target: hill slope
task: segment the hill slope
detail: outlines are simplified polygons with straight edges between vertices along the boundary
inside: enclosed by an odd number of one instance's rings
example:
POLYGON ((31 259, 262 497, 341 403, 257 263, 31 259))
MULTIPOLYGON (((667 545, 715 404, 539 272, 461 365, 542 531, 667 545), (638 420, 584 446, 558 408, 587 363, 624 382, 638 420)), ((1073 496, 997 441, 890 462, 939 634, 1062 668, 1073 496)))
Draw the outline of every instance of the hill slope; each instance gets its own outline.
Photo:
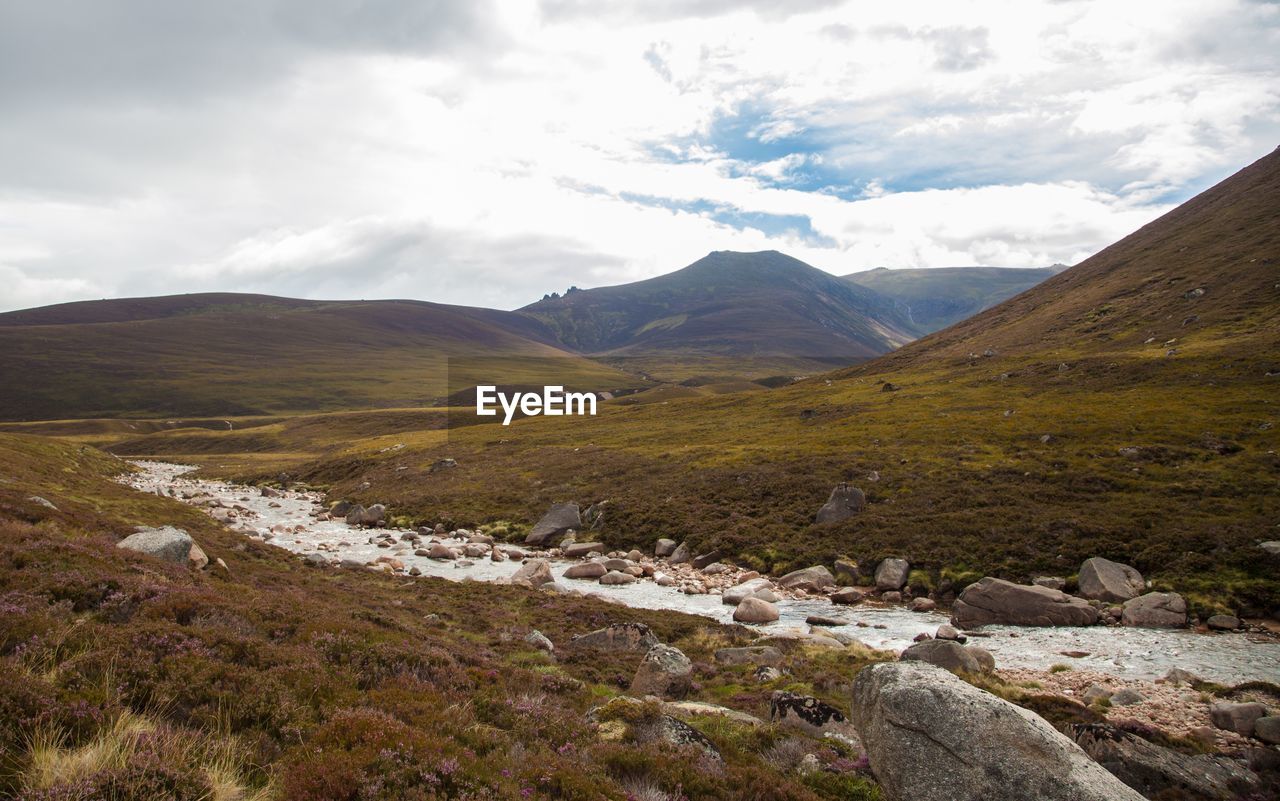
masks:
POLYGON ((876 291, 899 302, 905 315, 921 334, 940 330, 1022 292, 1060 272, 1053 268, 952 267, 925 269, 897 269, 877 268, 844 276, 845 280, 876 291))
POLYGON ((916 333, 892 301, 868 289, 848 283, 779 252, 742 253, 717 251, 674 273, 631 284, 570 292, 562 297, 547 298, 520 310, 550 327, 565 346, 654 372, 666 379, 679 379, 700 371, 761 375, 771 372, 808 370, 872 358, 909 341, 916 333))
POLYGON ((447 393, 451 369, 454 386, 469 381, 522 381, 544 374, 586 387, 608 389, 635 384, 631 378, 556 347, 550 331, 533 319, 513 313, 412 301, 320 302, 252 295, 218 294, 83 302, 0 314, 0 419, 15 420, 124 416, 183 416, 236 415, 430 404, 447 393))

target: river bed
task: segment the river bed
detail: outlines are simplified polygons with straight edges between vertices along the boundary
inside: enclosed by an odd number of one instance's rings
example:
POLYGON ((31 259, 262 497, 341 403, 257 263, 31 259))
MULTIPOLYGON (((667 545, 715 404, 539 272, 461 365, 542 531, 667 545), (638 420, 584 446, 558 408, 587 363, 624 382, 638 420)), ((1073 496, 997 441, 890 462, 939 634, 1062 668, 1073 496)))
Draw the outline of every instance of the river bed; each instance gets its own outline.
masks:
MULTIPOLYGON (((968 642, 991 651, 999 667, 1046 670, 1057 663, 1131 679, 1155 679, 1177 667, 1214 681, 1228 684, 1251 680, 1280 681, 1280 643, 1254 640, 1242 633, 1203 634, 1191 631, 1100 626, 1051 628, 988 626, 968 642), (1068 657, 1064 652, 1087 653, 1068 657)), ((268 543, 299 554, 322 553, 327 557, 367 563, 388 555, 400 560, 407 570, 417 566, 422 575, 454 580, 500 581, 509 578, 520 566, 520 561, 492 562, 487 557, 470 560, 470 566, 413 555, 414 547, 404 542, 387 549, 370 542, 375 532, 347 525, 344 521, 316 519, 324 499, 319 493, 284 491, 277 497, 264 497, 256 487, 185 477, 196 467, 151 461, 137 461, 140 471, 122 479, 132 487, 184 500, 183 495, 210 495, 226 506, 247 509, 232 525, 268 536, 273 528, 284 526, 291 532, 272 535, 268 543)), ((914 613, 903 607, 872 604, 836 606, 824 599, 780 601, 780 621, 755 627, 764 635, 788 631, 807 631, 806 616, 817 614, 848 620, 848 625, 824 628, 851 636, 871 647, 898 651, 909 646, 919 633, 932 633, 949 618, 941 613, 914 613)), ((553 572, 561 584, 606 596, 633 607, 691 613, 730 623, 734 607, 723 604, 720 595, 687 595, 673 587, 663 587, 647 579, 628 585, 608 586, 589 581, 560 578, 565 568, 582 560, 551 559, 553 572)))

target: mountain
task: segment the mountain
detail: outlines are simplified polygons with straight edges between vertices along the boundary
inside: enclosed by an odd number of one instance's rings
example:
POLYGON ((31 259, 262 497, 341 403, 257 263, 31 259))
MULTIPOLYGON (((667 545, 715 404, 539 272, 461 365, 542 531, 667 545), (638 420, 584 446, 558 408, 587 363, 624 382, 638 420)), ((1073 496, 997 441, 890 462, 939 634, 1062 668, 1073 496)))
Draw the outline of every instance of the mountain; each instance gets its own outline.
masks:
POLYGON ((897 269, 879 268, 843 276, 845 280, 876 291, 899 302, 903 313, 920 334, 930 333, 960 321, 1032 287, 1060 272, 1062 268, 1027 268, 951 267, 924 269, 897 269))
POLYGON ((852 284, 776 251, 749 253, 717 251, 672 274, 624 285, 568 292, 563 296, 546 298, 519 310, 549 327, 564 346, 672 380, 704 372, 760 376, 775 372, 798 372, 865 360, 892 350, 916 336, 909 321, 889 299, 872 290, 852 284))
POLYGON ((403 300, 357 302, 301 300, 255 295, 221 293, 70 303, 0 315, 0 419, 19 420, 100 417, 251 415, 363 408, 430 405, 461 386, 478 382, 537 382, 546 377, 584 388, 612 389, 636 385, 634 379, 555 346, 552 332, 532 318, 515 313, 403 300))

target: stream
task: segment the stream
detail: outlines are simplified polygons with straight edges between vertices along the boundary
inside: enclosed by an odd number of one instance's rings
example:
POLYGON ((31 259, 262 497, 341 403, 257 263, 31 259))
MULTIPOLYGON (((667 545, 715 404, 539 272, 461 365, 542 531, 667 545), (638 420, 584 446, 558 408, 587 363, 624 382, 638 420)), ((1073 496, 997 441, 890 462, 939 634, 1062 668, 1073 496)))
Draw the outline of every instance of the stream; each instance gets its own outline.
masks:
MULTIPOLYGON (((968 642, 991 651, 999 667, 1045 670, 1057 663, 1131 679, 1155 679, 1176 667, 1227 685, 1250 680, 1280 681, 1280 642, 1254 640, 1242 633, 1202 634, 1189 630, 1148 629, 1100 626, 1054 628, 987 626, 968 642), (1064 652, 1085 652, 1087 656, 1065 656, 1064 652)), ((186 478, 197 467, 150 461, 136 461, 141 471, 121 479, 136 489, 184 500, 183 495, 206 494, 226 505, 250 510, 230 525, 257 531, 260 536, 270 534, 273 527, 286 526, 290 532, 271 535, 269 544, 303 555, 319 551, 330 558, 370 562, 388 555, 403 561, 406 570, 417 567, 423 575, 451 580, 499 581, 508 578, 522 565, 518 559, 495 563, 486 558, 469 559, 470 566, 416 556, 408 542, 384 549, 370 542, 372 532, 335 520, 319 520, 314 516, 322 508, 323 496, 315 492, 282 491, 279 497, 263 497, 257 488, 220 481, 186 478)), ((917 634, 932 633, 949 618, 942 613, 914 613, 901 606, 860 605, 836 606, 826 600, 784 600, 779 603, 780 621, 755 627, 763 634, 807 631, 806 616, 817 614, 849 620, 848 625, 824 628, 849 635, 873 648, 899 650, 910 646, 917 634)), ((723 604, 720 595, 686 595, 674 587, 661 587, 648 578, 628 585, 608 586, 594 582, 559 578, 564 569, 583 560, 552 559, 552 570, 560 583, 611 598, 633 607, 691 613, 731 624, 734 606, 723 604)))

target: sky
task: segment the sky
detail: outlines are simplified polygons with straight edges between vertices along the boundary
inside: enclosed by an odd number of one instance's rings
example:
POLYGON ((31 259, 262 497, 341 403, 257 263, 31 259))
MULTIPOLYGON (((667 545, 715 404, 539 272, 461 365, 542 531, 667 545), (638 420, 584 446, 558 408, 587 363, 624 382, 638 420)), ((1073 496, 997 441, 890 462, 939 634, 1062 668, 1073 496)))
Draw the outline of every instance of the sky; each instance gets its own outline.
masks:
POLYGON ((406 298, 515 309, 551 291, 622 283, 671 272, 714 250, 780 250, 837 275, 876 267, 1033 266, 1077 263, 1280 144, 1280 3, 1254 0, 844 3, 831 0, 653 0, 632 3, 585 0, 222 0, 213 4, 167 0, 0 0, 0 311, 74 300, 211 291, 257 292, 308 298, 406 298))

